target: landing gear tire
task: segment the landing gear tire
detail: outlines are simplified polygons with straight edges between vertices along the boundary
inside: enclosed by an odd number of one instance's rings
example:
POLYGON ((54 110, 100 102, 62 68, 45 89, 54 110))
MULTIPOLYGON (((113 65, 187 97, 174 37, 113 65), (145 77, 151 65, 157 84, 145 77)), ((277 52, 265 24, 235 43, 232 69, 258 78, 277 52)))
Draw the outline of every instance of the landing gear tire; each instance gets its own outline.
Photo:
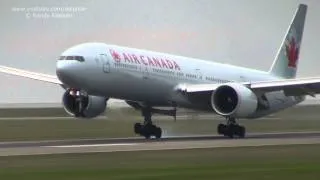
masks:
POLYGON ((235 119, 231 118, 228 119, 228 123, 227 125, 223 124, 219 124, 217 127, 217 130, 218 134, 223 135, 226 137, 233 138, 236 136, 240 138, 244 138, 246 133, 246 130, 244 126, 239 126, 241 125, 236 124, 235 119))
POLYGON ((145 137, 145 139, 150 139, 151 138, 151 134, 148 132, 143 132, 141 135, 145 137))
POLYGON ((162 130, 161 128, 156 126, 152 124, 149 124, 143 125, 140 123, 135 123, 134 126, 134 131, 135 133, 145 137, 146 139, 150 139, 153 136, 157 139, 161 138, 162 134, 162 130))
POLYGON ((227 126, 224 124, 219 124, 217 128, 217 130, 218 134, 223 135, 226 130, 227 126))
POLYGON ((229 137, 230 138, 234 138, 234 136, 236 133, 235 132, 236 128, 235 125, 231 124, 227 126, 225 130, 227 130, 225 132, 225 136, 229 137))
POLYGON ((135 123, 134 126, 134 131, 136 134, 140 134, 142 126, 141 123, 135 123))
POLYGON ((244 138, 245 136, 245 127, 241 126, 238 126, 237 134, 240 138, 244 138))
POLYGON ((156 130, 155 133, 155 137, 156 139, 160 139, 162 135, 162 129, 158 127, 154 130, 156 130))

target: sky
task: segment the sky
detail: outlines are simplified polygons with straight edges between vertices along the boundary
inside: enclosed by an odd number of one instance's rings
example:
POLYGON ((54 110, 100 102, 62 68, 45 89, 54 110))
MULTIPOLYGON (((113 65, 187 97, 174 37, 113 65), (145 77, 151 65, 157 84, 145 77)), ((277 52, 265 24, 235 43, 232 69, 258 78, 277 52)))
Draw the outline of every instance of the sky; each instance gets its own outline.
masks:
MULTIPOLYGON (((60 53, 71 46, 81 43, 95 41, 163 52, 252 68, 263 70, 269 69, 279 46, 299 3, 304 3, 309 5, 299 62, 298 77, 320 76, 319 64, 320 38, 320 1, 316 0, 178 0, 57 0, 1 0, 0 5, 0 20, 1 24, 0 33, 0 64, 23 69, 54 75, 57 58, 60 53)), ((63 90, 60 86, 0 73, 0 80, 1 85, 0 94, 0 103, 55 103, 61 101, 63 90)))

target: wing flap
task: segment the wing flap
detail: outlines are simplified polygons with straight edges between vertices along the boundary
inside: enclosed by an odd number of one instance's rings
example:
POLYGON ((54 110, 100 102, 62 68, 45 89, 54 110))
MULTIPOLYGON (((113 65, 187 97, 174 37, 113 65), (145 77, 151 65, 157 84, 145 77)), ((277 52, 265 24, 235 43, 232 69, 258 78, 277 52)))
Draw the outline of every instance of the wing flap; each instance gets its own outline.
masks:
POLYGON ((4 66, 0 65, 0 72, 12 75, 21 76, 19 77, 24 77, 36 80, 47 82, 51 83, 56 84, 62 85, 63 83, 55 76, 39 73, 28 71, 20 69, 4 66))

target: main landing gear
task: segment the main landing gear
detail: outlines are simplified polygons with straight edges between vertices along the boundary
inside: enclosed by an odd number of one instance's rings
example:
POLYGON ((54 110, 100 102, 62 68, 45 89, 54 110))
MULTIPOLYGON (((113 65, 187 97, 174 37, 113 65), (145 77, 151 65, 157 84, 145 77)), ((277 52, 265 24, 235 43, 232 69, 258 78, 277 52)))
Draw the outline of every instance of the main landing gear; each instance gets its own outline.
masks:
POLYGON ((229 117, 227 117, 227 124, 219 124, 217 128, 218 134, 219 134, 232 138, 234 138, 234 136, 239 136, 237 137, 244 138, 245 136, 245 127, 237 124, 235 118, 229 117))
POLYGON ((145 137, 147 139, 148 139, 153 136, 158 139, 161 138, 162 134, 162 130, 161 128, 156 126, 152 124, 152 118, 151 120, 152 115, 152 111, 151 108, 143 108, 142 110, 142 114, 144 118, 144 123, 135 123, 134 127, 134 131, 135 133, 145 137))

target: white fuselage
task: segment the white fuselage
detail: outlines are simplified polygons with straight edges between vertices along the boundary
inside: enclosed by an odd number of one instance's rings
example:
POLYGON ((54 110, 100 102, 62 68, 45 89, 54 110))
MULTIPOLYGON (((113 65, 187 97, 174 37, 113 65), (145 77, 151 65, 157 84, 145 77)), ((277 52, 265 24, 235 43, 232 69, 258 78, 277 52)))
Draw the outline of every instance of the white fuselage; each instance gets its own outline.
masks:
MULTIPOLYGON (((234 82, 248 82, 272 80, 279 79, 266 72, 208 61, 143 50, 100 43, 87 43, 75 46, 65 51, 62 56, 73 55, 73 56, 80 55, 84 57, 85 62, 77 62, 64 60, 57 62, 57 68, 67 67, 69 72, 62 77, 58 75, 61 81, 66 85, 70 87, 82 89, 93 95, 101 96, 119 99, 141 102, 155 106, 171 106, 173 102, 182 107, 213 111, 204 105, 189 102, 187 98, 178 94, 174 90, 177 85, 184 84, 211 84, 234 82)), ((266 96, 271 108, 256 112, 252 117, 258 117, 269 114, 296 104, 302 101, 305 97, 286 97, 283 92, 277 91, 278 92, 267 93, 266 96)))

